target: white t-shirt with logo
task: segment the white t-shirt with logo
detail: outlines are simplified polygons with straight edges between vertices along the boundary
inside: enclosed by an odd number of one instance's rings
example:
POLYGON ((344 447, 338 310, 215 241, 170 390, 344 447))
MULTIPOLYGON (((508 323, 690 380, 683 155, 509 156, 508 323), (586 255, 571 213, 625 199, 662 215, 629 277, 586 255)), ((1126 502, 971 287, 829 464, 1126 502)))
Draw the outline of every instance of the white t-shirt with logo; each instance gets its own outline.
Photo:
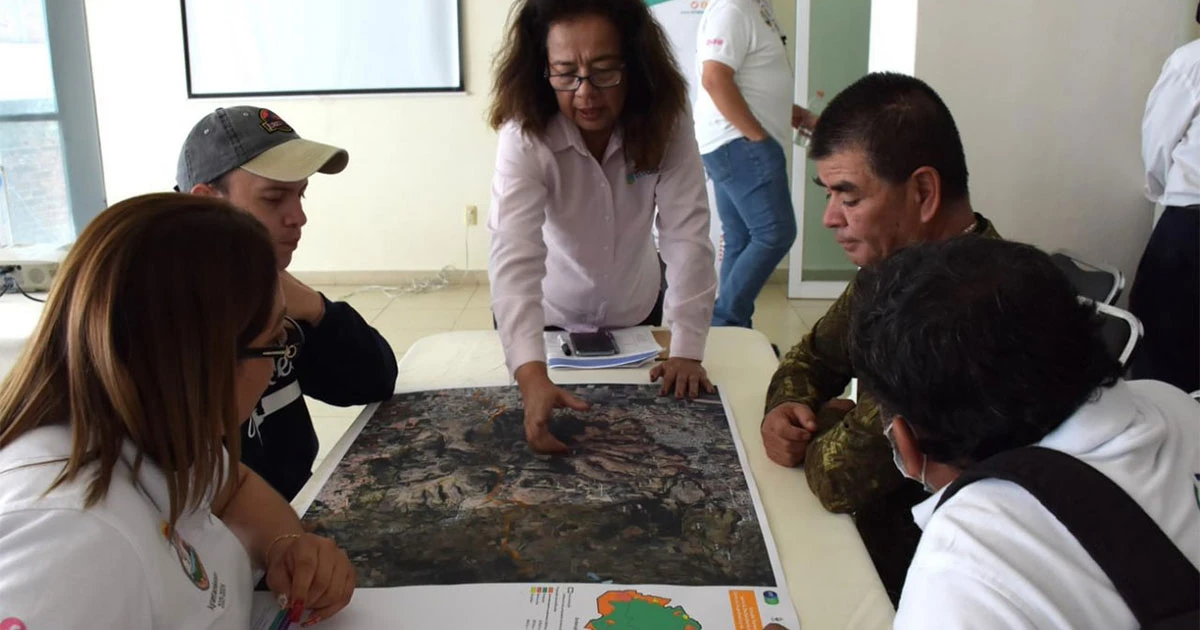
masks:
MULTIPOLYGON (((967 486, 934 512, 940 492, 913 508, 914 519, 924 531, 907 576, 894 625, 897 629, 954 628, 993 629, 1075 628, 1136 629, 1137 621, 1105 573, 1069 531, 1028 492, 1008 481, 985 479, 967 486)), ((1200 429, 1200 405, 1177 388, 1155 381, 1120 382, 1103 392, 1099 400, 1086 404, 1038 444, 1071 455, 1099 470, 1133 498, 1196 567, 1200 567, 1200 429)))
POLYGON ((166 536, 165 521, 169 507, 165 476, 145 458, 136 484, 132 478, 133 446, 126 443, 105 500, 88 509, 83 506, 94 468, 42 497, 60 471, 71 448, 71 435, 67 426, 48 426, 31 431, 0 451, 0 620, 17 620, 12 625, 32 630, 80 628, 147 629, 224 629, 249 627, 253 586, 251 561, 240 541, 205 505, 180 517, 174 536, 166 536))
MULTIPOLYGON (((697 37, 697 77, 702 76, 704 61, 717 61, 733 69, 735 82, 754 116, 774 139, 786 146, 791 136, 791 116, 794 87, 786 50, 769 4, 766 0, 711 0, 702 15, 697 37)), ((706 90, 697 89, 694 107, 695 130, 701 154, 707 154, 734 140, 744 136, 719 111, 706 90)))

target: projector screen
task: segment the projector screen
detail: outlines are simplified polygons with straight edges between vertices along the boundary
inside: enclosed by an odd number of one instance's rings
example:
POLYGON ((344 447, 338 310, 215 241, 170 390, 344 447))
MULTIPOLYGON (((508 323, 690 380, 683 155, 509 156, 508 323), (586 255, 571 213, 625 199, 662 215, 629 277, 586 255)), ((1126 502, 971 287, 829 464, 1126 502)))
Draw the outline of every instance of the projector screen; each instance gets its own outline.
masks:
POLYGON ((459 0, 182 0, 184 41, 189 97, 398 92, 463 91, 461 57, 459 0))

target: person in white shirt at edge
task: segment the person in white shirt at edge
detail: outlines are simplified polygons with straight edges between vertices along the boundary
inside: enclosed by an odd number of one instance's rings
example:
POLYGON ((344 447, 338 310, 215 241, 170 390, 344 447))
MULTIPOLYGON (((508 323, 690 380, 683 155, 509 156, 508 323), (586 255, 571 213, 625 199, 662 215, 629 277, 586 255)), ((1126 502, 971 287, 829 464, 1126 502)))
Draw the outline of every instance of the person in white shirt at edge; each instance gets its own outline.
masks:
POLYGON ((218 199, 168 193, 133 198, 104 211, 87 226, 64 261, 34 336, 0 390, 0 617, 8 625, 32 630, 78 628, 228 629, 249 627, 254 569, 265 569, 267 584, 296 621, 308 610, 306 625, 331 617, 349 602, 357 580, 347 555, 328 539, 305 533, 287 501, 239 461, 237 433, 272 377, 273 358, 285 352, 284 299, 269 233, 255 218, 218 199))
MULTIPOLYGON (((1146 172, 1145 197, 1165 207, 1141 258, 1130 294, 1130 309, 1144 324, 1145 336, 1138 352, 1132 358, 1131 368, 1134 378, 1151 378, 1169 382, 1187 391, 1200 390, 1200 40, 1196 40, 1177 49, 1165 63, 1158 80, 1148 97, 1143 121, 1142 152, 1146 172)), ((1200 9, 1198 5, 1196 19, 1200 23, 1200 9)))
POLYGON ((488 227, 492 233, 490 275, 493 308, 507 363, 521 389, 528 443, 538 452, 565 452, 566 446, 549 432, 548 421, 555 407, 587 410, 587 403, 556 387, 548 376, 543 337, 545 326, 582 332, 658 323, 662 273, 651 230, 655 221, 668 282, 661 314, 671 329, 670 358, 650 371, 652 380, 662 379, 662 392, 693 396, 712 388, 702 364, 716 288, 704 175, 687 110, 686 84, 670 51, 667 38, 642 0, 523 0, 514 5, 506 41, 498 58, 489 123, 500 132, 488 227))
POLYGON ((714 311, 712 325, 752 327, 755 300, 772 273, 796 240, 797 226, 789 189, 784 147, 790 140, 792 127, 811 130, 816 119, 808 110, 792 104, 792 75, 781 30, 776 22, 769 0, 711 0, 703 12, 697 38, 697 69, 702 89, 696 92, 695 131, 704 165, 713 183, 725 245, 720 269, 719 292, 714 311))
POLYGON ((993 478, 967 485, 934 511, 945 489, 966 469, 999 453, 1034 444, 1075 457, 1110 479, 1139 505, 1194 566, 1200 566, 1200 406, 1183 391, 1161 381, 1122 381, 1120 364, 1108 353, 1094 308, 1077 300, 1073 287, 1044 253, 1028 245, 971 236, 908 248, 857 274, 851 311, 851 356, 862 387, 879 400, 897 466, 903 475, 923 485, 933 496, 913 508, 914 519, 924 531, 908 573, 895 620, 895 628, 1137 628, 1138 622, 1110 579, 1069 530, 1030 493, 1014 483, 993 478))

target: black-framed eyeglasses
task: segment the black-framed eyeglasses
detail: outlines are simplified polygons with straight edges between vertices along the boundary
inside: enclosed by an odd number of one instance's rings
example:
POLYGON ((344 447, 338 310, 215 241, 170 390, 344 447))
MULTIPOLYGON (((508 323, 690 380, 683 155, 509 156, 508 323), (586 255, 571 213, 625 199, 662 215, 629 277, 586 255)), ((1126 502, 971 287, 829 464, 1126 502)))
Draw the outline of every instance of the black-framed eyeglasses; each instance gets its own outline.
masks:
POLYGON ((601 89, 615 87, 621 83, 623 79, 624 66, 616 68, 593 70, 589 75, 582 75, 570 73, 551 74, 548 70, 545 75, 554 91, 571 92, 578 90, 582 85, 584 81, 590 82, 593 87, 601 89))
POLYGON ((291 359, 295 357, 304 340, 303 331, 294 319, 285 316, 285 337, 282 344, 260 347, 249 347, 241 349, 238 355, 240 359, 265 358, 277 358, 282 357, 291 359))

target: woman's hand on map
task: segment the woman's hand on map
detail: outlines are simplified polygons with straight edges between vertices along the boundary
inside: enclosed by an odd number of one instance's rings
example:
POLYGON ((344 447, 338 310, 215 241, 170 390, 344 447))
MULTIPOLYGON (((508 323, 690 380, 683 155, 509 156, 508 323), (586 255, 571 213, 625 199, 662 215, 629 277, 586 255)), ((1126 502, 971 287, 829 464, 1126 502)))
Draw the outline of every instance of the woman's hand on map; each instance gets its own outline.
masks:
POLYGON ((558 387, 549 379, 545 362, 530 362, 521 366, 515 374, 521 393, 524 410, 524 420, 527 442, 536 453, 566 453, 569 447, 553 436, 549 429, 549 420, 555 408, 568 408, 577 411, 586 411, 591 407, 588 403, 558 387))
POLYGON ((349 603, 356 586, 356 572, 346 553, 330 539, 307 533, 279 541, 271 550, 267 562, 266 584, 279 598, 281 606, 292 610, 292 620, 297 622, 305 610, 311 611, 305 626, 313 625, 334 615, 349 603))
POLYGON ((700 361, 681 358, 671 358, 666 361, 655 366, 650 373, 651 382, 662 380, 660 395, 669 395, 673 388, 676 398, 695 398, 699 396, 701 387, 708 393, 714 393, 715 389, 707 377, 706 372, 700 361))

